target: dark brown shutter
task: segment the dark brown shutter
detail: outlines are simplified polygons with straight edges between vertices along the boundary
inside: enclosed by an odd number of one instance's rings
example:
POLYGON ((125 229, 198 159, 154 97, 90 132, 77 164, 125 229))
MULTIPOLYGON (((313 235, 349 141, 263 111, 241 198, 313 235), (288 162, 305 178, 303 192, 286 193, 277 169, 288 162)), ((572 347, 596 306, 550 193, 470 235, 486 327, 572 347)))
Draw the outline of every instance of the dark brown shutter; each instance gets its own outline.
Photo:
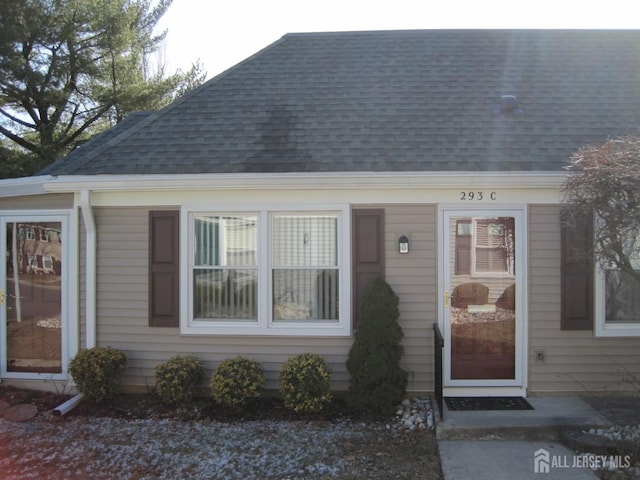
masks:
POLYGON ((156 327, 179 327, 179 211, 151 211, 149 215, 149 326, 156 327))
POLYGON ((594 301, 593 290, 594 262, 591 256, 593 237, 593 223, 591 218, 585 217, 576 218, 571 212, 564 212, 561 220, 562 230, 561 263, 561 307, 562 311, 561 320, 561 330, 593 330, 594 318, 593 319, 594 301))
POLYGON ((353 223, 352 227, 353 243, 353 308, 354 330, 357 326, 358 312, 365 291, 370 284, 378 277, 384 278, 385 272, 384 227, 384 210, 362 209, 360 210, 353 210, 352 215, 353 223))

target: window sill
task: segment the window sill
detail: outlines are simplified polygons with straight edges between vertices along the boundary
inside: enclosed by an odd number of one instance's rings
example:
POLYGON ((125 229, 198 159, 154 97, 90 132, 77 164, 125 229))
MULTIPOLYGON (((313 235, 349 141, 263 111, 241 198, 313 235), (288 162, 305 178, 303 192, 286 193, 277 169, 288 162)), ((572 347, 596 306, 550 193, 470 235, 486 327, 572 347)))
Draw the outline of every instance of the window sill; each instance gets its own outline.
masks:
POLYGON ((189 336, 193 335, 214 336, 280 336, 284 337, 289 336, 312 337, 351 337, 351 331, 350 326, 341 324, 317 324, 301 325, 300 323, 286 322, 280 322, 267 325, 261 325, 255 322, 234 324, 229 322, 212 324, 212 322, 192 322, 181 325, 180 330, 181 335, 189 336))
POLYGON ((604 323, 597 322, 595 332, 596 337, 640 337, 640 324, 622 323, 604 323))

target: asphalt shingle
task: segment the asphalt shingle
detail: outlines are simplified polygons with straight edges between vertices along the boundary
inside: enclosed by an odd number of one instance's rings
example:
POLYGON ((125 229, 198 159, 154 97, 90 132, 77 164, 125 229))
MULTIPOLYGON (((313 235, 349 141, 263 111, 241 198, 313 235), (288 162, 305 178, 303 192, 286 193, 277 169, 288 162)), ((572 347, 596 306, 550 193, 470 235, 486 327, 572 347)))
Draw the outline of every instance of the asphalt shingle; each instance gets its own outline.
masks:
POLYGON ((137 114, 42 171, 49 174, 102 174, 373 171, 559 171, 565 166, 572 152, 585 144, 602 142, 609 137, 637 131, 640 124, 640 31, 574 30, 429 30, 409 31, 290 34, 160 111, 137 114), (502 95, 516 95, 518 105, 512 113, 501 112, 500 105, 502 95))

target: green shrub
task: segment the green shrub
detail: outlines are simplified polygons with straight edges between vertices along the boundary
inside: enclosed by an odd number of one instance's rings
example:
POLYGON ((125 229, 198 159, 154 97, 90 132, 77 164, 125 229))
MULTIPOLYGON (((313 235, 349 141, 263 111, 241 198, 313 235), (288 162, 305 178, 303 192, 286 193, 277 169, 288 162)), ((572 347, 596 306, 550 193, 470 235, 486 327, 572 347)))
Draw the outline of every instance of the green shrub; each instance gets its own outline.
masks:
POLYGON ((402 400, 406 392, 408 374, 400 365, 403 349, 401 342, 403 333, 399 323, 398 297, 383 279, 377 278, 365 293, 361 306, 358 327, 346 364, 347 369, 351 376, 346 400, 350 407, 369 413, 389 413, 395 404, 402 400))
POLYGON ((296 412, 320 412, 331 402, 330 383, 330 374, 327 364, 321 356, 309 353, 297 355, 289 359, 281 368, 279 373, 280 387, 283 395, 285 407, 296 412))
POLYGON ((220 405, 231 408, 237 408, 246 406, 249 402, 260 397, 265 385, 264 369, 258 361, 239 356, 238 357, 222 361, 216 369, 212 378, 210 387, 213 398, 220 405))
POLYGON ((71 361, 68 370, 79 391, 83 393, 87 399, 96 403, 100 403, 115 395, 118 391, 121 377, 126 367, 127 358, 124 352, 108 347, 96 347, 79 352, 71 361))
POLYGON ((204 370, 202 363, 196 356, 175 356, 156 367, 156 380, 155 391, 164 404, 172 406, 182 406, 189 405, 198 392, 203 378, 204 370))

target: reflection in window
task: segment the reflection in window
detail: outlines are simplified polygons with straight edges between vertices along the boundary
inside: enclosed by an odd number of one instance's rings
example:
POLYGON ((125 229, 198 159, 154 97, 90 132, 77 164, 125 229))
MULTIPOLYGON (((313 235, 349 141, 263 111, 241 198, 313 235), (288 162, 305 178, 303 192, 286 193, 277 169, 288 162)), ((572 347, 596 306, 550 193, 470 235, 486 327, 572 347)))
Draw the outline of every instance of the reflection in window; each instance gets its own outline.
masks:
POLYGON ((506 274, 513 273, 514 259, 514 232, 513 217, 505 217, 503 218, 482 218, 474 219, 475 247, 475 272, 478 274, 483 273, 506 274))
POLYGON ((637 277, 640 276, 640 270, 636 271, 636 277, 617 269, 609 269, 605 271, 605 283, 606 321, 609 323, 640 323, 640 282, 637 277))
POLYGON ((629 259, 629 270, 624 271, 617 268, 604 268, 606 323, 640 323, 640 238, 634 241, 628 241, 623 247, 625 257, 629 259))
POLYGON ((272 212, 265 210, 260 212, 242 213, 194 213, 190 215, 190 257, 191 319, 195 328, 219 327, 223 329, 234 329, 236 325, 243 331, 250 332, 249 324, 256 325, 256 331, 266 332, 269 328, 286 328, 294 324, 306 330, 316 325, 329 332, 328 327, 338 327, 348 319, 340 316, 340 263, 344 254, 338 251, 341 213, 320 211, 288 212, 272 212))
POLYGON ((8 372, 44 373, 62 373, 61 351, 62 307, 61 283, 62 265, 61 222, 15 222, 6 224, 6 285, 2 286, 7 291, 6 320, 5 331, 7 348, 5 353, 8 372))
POLYGON ((455 260, 455 275, 470 275, 474 277, 487 275, 509 277, 515 274, 515 225, 513 217, 506 217, 490 218, 479 217, 471 218, 457 219, 455 225, 455 247, 456 251, 455 260))
POLYGON ((258 281, 257 258, 257 227, 258 221, 256 215, 226 215, 224 216, 195 216, 194 221, 194 310, 193 314, 195 319, 226 319, 253 320, 257 319, 257 285, 258 281))

